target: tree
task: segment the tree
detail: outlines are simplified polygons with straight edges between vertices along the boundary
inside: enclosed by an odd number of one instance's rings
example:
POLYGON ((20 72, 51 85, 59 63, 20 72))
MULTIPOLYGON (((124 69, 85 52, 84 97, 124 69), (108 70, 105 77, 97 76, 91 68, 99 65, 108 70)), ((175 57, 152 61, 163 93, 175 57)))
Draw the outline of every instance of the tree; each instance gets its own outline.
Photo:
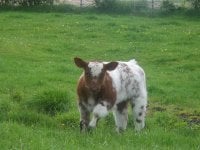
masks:
POLYGON ((196 10, 200 10, 200 0, 188 0, 192 5, 192 7, 196 10))

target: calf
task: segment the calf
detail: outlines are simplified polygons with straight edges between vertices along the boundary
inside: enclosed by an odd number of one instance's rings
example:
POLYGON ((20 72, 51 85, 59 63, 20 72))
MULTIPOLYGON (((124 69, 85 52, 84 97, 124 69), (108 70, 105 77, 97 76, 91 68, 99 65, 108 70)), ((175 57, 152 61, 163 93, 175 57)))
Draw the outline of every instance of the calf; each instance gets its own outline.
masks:
POLYGON ((78 99, 78 103, 80 112, 80 127, 81 131, 86 129, 86 131, 89 127, 96 128, 97 121, 101 118, 107 115, 109 110, 112 110, 115 119, 115 123, 118 131, 125 130, 127 125, 128 115, 127 105, 129 101, 133 109, 133 113, 135 126, 135 129, 139 131, 145 126, 145 117, 147 101, 147 96, 145 76, 143 69, 139 66, 135 60, 131 60, 127 62, 120 62, 122 61, 114 62, 101 62, 95 61, 87 62, 79 58, 74 58, 75 64, 80 68, 84 69, 83 73, 80 77, 77 88, 78 99), (91 121, 90 120, 90 115, 91 111, 93 114, 91 121))

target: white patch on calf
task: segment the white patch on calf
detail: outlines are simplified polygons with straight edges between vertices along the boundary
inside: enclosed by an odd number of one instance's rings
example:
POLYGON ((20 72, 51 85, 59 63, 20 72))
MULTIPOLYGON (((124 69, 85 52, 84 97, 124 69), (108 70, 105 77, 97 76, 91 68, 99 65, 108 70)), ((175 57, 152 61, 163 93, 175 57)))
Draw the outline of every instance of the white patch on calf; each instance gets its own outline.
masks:
POLYGON ((91 70, 91 73, 93 77, 98 77, 100 74, 103 68, 103 63, 95 62, 90 62, 88 65, 88 66, 91 70))
POLYGON ((108 112, 107 107, 100 104, 98 104, 94 107, 93 111, 93 115, 92 119, 89 124, 89 126, 94 128, 95 127, 96 127, 97 120, 100 118, 106 117, 108 114, 108 112))
MULTIPOLYGON (((127 100, 130 100, 132 104, 136 105, 135 106, 133 111, 135 123, 135 129, 139 131, 140 130, 145 127, 145 117, 147 101, 147 94, 146 87, 145 74, 143 70, 137 63, 135 60, 131 60, 128 62, 117 62, 119 63, 116 69, 112 71, 108 71, 109 74, 112 79, 112 82, 113 86, 116 90, 117 98, 115 104, 117 104, 127 100)), ((119 113, 116 109, 114 112, 115 120, 118 130, 127 128, 126 127, 126 123, 127 125, 126 118, 126 113, 119 113)))
POLYGON ((107 107, 105 106, 100 105, 102 104, 97 104, 94 109, 93 112, 93 114, 101 118, 107 116, 108 112, 107 107))

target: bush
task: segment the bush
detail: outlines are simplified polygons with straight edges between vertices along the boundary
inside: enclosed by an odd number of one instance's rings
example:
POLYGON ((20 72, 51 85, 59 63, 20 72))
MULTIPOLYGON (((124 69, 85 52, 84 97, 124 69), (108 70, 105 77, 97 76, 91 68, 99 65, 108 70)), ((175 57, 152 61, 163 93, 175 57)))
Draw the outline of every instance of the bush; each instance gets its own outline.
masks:
POLYGON ((110 9, 115 8, 116 2, 116 0, 93 0, 95 1, 95 5, 97 8, 106 9, 110 9))
POLYGON ((110 12, 125 13, 131 13, 135 11, 136 12, 146 11, 148 8, 148 4, 147 0, 139 0, 133 1, 129 0, 125 1, 119 0, 95 0, 95 6, 99 9, 105 11, 105 10, 110 12))
POLYGON ((53 0, 7 0, 3 1, 4 0, 0 1, 0 5, 3 6, 33 6, 44 5, 48 5, 46 4, 50 5, 53 5, 53 0))
POLYGON ((188 0, 191 4, 194 9, 199 11, 200 9, 200 0, 188 0))
POLYGON ((173 2, 169 0, 165 0, 162 2, 161 9, 162 9, 167 12, 171 12, 175 10, 176 8, 173 2))
POLYGON ((33 97, 33 99, 27 102, 26 103, 27 107, 34 109, 38 110, 37 111, 45 113, 50 115, 54 115, 59 112, 62 112, 69 111, 71 105, 70 104, 70 98, 68 93, 67 92, 59 91, 54 90, 56 91, 51 90, 53 91, 44 91, 40 93, 39 93, 33 97))
POLYGON ((139 1, 134 1, 134 7, 135 11, 138 11, 145 10, 149 7, 148 6, 147 0, 137 0, 139 1))

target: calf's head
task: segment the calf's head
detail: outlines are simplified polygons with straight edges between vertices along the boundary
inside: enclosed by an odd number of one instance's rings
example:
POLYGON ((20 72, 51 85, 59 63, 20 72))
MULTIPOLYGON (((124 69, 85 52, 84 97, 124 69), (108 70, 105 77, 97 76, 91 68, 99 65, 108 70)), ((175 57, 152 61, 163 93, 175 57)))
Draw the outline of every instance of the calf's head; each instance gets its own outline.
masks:
POLYGON ((110 71, 115 69, 117 67, 118 63, 119 62, 112 62, 104 64, 104 63, 96 61, 88 62, 85 61, 81 59, 76 57, 74 60, 75 64, 80 68, 84 69, 84 76, 86 85, 90 90, 94 92, 98 92, 100 90, 105 78, 106 72, 106 71, 110 71))

